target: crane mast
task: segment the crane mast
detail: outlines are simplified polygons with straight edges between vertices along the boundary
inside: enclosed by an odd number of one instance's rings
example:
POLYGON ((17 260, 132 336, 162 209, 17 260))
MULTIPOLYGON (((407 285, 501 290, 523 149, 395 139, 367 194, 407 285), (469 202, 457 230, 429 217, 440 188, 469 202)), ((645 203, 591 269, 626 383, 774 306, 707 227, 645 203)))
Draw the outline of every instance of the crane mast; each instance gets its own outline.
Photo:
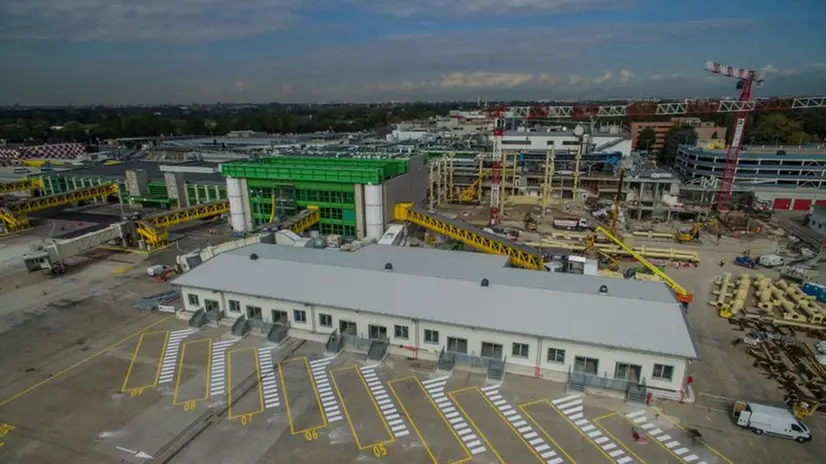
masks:
POLYGON ((764 79, 757 76, 757 71, 725 65, 710 61, 705 61, 704 70, 728 77, 737 79, 737 87, 740 91, 739 100, 741 108, 736 114, 735 126, 730 139, 725 161, 724 168, 717 199, 717 207, 722 209, 728 206, 730 200, 744 132, 750 108, 749 103, 752 98, 752 89, 754 85, 761 86, 764 79))
POLYGON ((501 173, 502 153, 501 149, 504 132, 504 120, 501 116, 494 120, 492 160, 491 185, 491 200, 489 214, 489 225, 494 226, 500 223, 501 179, 501 173))

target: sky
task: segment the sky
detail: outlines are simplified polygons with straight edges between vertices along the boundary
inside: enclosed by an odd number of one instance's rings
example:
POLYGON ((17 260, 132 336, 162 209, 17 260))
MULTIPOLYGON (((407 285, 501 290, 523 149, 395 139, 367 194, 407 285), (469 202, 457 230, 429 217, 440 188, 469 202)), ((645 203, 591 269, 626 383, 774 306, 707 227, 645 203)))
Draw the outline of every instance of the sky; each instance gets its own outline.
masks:
POLYGON ((766 80, 758 95, 826 95, 826 0, 137 0, 0 0, 0 104, 129 104, 243 102, 376 102, 380 101, 510 99, 544 100, 710 96, 736 96, 735 81, 703 71, 705 59, 758 70, 766 80))

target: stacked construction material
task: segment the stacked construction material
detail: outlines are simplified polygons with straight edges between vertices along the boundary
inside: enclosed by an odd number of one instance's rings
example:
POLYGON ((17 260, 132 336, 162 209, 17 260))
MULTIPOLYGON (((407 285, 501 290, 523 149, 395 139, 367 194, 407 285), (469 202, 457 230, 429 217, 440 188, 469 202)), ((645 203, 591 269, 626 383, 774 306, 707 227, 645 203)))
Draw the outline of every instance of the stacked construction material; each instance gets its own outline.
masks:
POLYGON ((716 279, 714 283, 717 288, 711 292, 715 297, 710 300, 710 304, 718 309, 720 312, 721 317, 726 317, 722 314, 730 312, 730 299, 732 295, 733 284, 732 275, 731 273, 725 273, 716 279))
POLYGON ((12 164, 19 164, 22 160, 31 159, 73 160, 79 156, 86 153, 86 148, 84 144, 78 143, 64 143, 62 144, 49 144, 33 146, 26 146, 15 148, 4 148, 0 149, 0 163, 9 165, 12 164))

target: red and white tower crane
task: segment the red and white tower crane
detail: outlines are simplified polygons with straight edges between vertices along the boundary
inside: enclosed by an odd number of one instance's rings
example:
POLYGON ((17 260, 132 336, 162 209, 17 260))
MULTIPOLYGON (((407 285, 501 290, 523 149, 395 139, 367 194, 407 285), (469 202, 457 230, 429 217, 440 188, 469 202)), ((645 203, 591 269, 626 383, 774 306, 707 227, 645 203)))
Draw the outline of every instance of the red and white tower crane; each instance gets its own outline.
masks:
POLYGON ((763 80, 755 70, 733 67, 706 60, 704 67, 706 71, 732 78, 737 79, 736 88, 740 90, 739 101, 742 107, 736 114, 736 120, 733 132, 729 141, 724 168, 717 199, 717 206, 722 209, 728 206, 730 199, 744 131, 751 107, 748 103, 752 98, 752 88, 762 86, 763 80))
POLYGON ((505 124, 504 113, 500 113, 494 118, 492 157, 491 186, 491 200, 489 214, 489 225, 492 226, 498 225, 500 221, 501 199, 501 175, 502 153, 502 142, 505 124))

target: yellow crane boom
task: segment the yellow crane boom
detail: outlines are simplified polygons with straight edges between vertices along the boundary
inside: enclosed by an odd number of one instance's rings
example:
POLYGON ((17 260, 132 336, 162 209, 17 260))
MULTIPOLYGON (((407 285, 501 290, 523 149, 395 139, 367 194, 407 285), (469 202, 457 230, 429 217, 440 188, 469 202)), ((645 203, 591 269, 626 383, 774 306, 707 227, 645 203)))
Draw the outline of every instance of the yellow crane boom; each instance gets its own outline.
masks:
POLYGON ((603 227, 597 226, 596 231, 601 233, 635 259, 655 275, 664 281, 674 292, 681 303, 688 304, 693 301, 693 295, 658 268, 651 263, 644 257, 629 247, 603 227))

